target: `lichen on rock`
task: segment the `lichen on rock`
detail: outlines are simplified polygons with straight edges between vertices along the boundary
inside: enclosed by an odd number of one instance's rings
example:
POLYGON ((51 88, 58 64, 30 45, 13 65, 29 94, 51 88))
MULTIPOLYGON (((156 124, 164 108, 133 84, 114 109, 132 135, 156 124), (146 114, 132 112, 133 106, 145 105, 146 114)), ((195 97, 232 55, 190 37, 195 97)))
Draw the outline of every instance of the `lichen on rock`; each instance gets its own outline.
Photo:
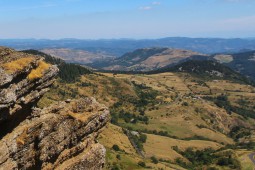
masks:
POLYGON ((58 102, 46 108, 40 109, 35 107, 40 98, 47 92, 53 83, 58 72, 58 67, 46 63, 40 57, 18 52, 8 48, 0 47, 0 169, 62 169, 103 169, 105 158, 105 148, 95 141, 99 133, 109 120, 109 110, 105 106, 100 104, 93 98, 86 98, 74 100, 69 100, 65 102, 58 102))

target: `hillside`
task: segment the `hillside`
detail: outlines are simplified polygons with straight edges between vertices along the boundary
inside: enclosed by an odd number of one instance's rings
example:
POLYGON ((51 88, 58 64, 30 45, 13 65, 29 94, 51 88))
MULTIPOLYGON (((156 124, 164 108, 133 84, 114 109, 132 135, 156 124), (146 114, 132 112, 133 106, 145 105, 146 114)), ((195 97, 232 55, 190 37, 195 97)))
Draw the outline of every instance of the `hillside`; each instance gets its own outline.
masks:
MULTIPOLYGON (((100 61, 90 64, 90 66, 101 69, 115 71, 133 71, 137 72, 144 71, 161 70, 161 68, 167 70, 168 68, 175 67, 169 71, 174 71, 176 65, 189 61, 197 60, 198 61, 202 61, 200 69, 207 69, 202 66, 203 60, 207 68, 208 67, 210 68, 217 67, 218 70, 220 67, 230 74, 234 75, 227 67, 245 76, 250 79, 255 80, 255 74, 254 76, 255 68, 254 66, 255 62, 255 58, 254 60, 255 52, 253 51, 249 51, 240 53, 226 54, 219 54, 209 55, 201 54, 196 52, 185 50, 172 49, 164 48, 149 48, 145 49, 139 49, 132 52, 127 53, 121 57, 115 59, 111 61, 100 61), (209 61, 216 62, 216 61, 228 67, 218 66, 218 63, 214 66, 208 65, 209 61)), ((186 67, 192 67, 191 63, 186 67)), ((235 76, 240 76, 235 73, 235 76)), ((185 71, 191 71, 190 69, 185 71)), ((200 70, 201 74, 203 70, 200 70)))
POLYGON ((57 65, 60 70, 58 74, 58 77, 64 82, 73 82, 78 79, 79 79, 81 75, 87 74, 91 74, 92 72, 92 71, 86 68, 76 64, 68 63, 67 63, 63 60, 44 53, 36 50, 25 50, 21 52, 23 52, 27 54, 30 54, 43 57, 45 60, 45 61, 54 65, 57 65))
MULTIPOLYGON (((255 125, 254 114, 255 88, 243 82, 241 83, 234 75, 231 80, 223 76, 219 78, 215 77, 207 79, 203 76, 199 76, 192 74, 184 72, 169 72, 154 74, 139 74, 135 75, 129 74, 95 73, 83 75, 73 83, 65 83, 60 80, 58 80, 51 90, 39 101, 39 106, 42 107, 49 105, 55 101, 63 100, 88 96, 93 96, 101 103, 103 103, 110 108, 111 116, 111 124, 102 133, 99 137, 99 141, 107 148, 106 156, 107 160, 106 169, 144 169, 144 167, 169 169, 198 169, 202 167, 214 167, 220 169, 236 169, 254 166, 249 158, 249 154, 254 150, 254 133, 255 125), (245 158, 245 162, 241 161, 245 158), (225 163, 221 162, 225 159, 225 163)), ((224 74, 232 73, 232 71, 223 69, 224 74)))
POLYGON ((255 80, 255 66, 254 68, 255 62, 255 51, 249 51, 247 52, 237 53, 225 55, 217 55, 213 56, 213 58, 219 61, 224 63, 224 64, 237 71, 244 75, 245 75, 254 80, 255 80))
POLYGON ((52 169, 70 170, 81 169, 102 169, 105 164, 105 157, 106 155, 104 146, 100 144, 96 141, 99 131, 106 125, 109 120, 109 109, 103 105, 98 103, 94 98, 81 98, 73 100, 63 101, 56 101, 46 107, 40 108, 37 107, 38 102, 42 97, 50 88, 54 82, 59 70, 56 65, 52 65, 45 62, 42 56, 18 52, 12 49, 0 47, 0 130, 0 169, 43 169, 41 170, 52 169))
POLYGON ((103 52, 91 52, 83 50, 77 50, 65 48, 52 48, 48 49, 45 49, 39 50, 46 54, 48 54, 57 58, 59 58, 69 63, 73 63, 86 64, 92 63, 100 61, 106 61, 114 59, 114 57, 103 52))
POLYGON ((235 82, 241 83, 254 84, 254 83, 243 75, 237 72, 226 66, 215 61, 209 60, 189 60, 187 61, 176 65, 172 67, 166 67, 158 70, 152 71, 150 72, 153 73, 173 72, 184 72, 192 74, 195 76, 198 76, 204 79, 210 80, 215 79, 220 79, 231 80, 235 82))
POLYGON ((192 56, 196 56, 203 55, 196 52, 185 50, 172 49, 164 48, 145 48, 143 49, 138 49, 132 52, 127 53, 120 57, 112 61, 95 63, 91 64, 92 67, 98 67, 102 69, 109 70, 134 71, 148 71, 153 70, 164 67, 169 65, 173 65, 183 60, 192 56))

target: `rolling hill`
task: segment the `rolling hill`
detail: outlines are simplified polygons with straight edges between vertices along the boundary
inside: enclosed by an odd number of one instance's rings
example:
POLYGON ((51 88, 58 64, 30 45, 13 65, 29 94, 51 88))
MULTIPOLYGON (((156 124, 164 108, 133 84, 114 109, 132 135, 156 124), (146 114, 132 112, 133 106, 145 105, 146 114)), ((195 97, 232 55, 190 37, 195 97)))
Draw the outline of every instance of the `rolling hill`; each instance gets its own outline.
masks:
MULTIPOLYGON (((154 71, 159 69, 166 70, 179 64, 189 61, 197 60, 198 61, 207 61, 218 62, 245 76, 250 79, 255 80, 255 51, 249 51, 238 53, 227 53, 208 55, 186 50, 175 49, 163 48, 146 48, 142 49, 138 49, 132 52, 127 53, 120 57, 109 61, 98 61, 88 65, 90 66, 99 69, 115 71, 133 71, 137 72, 146 71, 154 71)), ((215 67, 219 66, 219 64, 215 63, 215 67)), ((209 62, 205 62, 205 63, 211 63, 209 62)), ((225 71, 227 69, 225 66, 225 71)))
POLYGON ((154 74, 120 74, 92 72, 93 73, 81 75, 72 82, 63 82, 60 77, 50 91, 39 102, 40 107, 46 106, 55 101, 64 100, 88 96, 94 96, 100 103, 104 103, 110 110, 112 119, 110 124, 103 131, 98 140, 106 147, 107 162, 105 168, 108 169, 143 169, 147 168, 156 169, 199 169, 203 168, 230 169, 241 169, 254 166, 249 158, 249 154, 254 151, 254 133, 255 125, 254 114, 255 88, 244 82, 240 83, 240 78, 233 76, 229 80, 225 75, 235 75, 237 73, 217 63, 201 61, 193 63, 189 61, 175 67, 175 70, 154 74), (208 71, 213 70, 221 71, 221 76, 214 76, 208 79, 206 75, 201 73, 206 70, 208 71), (178 66, 182 66, 182 71, 177 71, 181 68, 178 66), (194 73, 190 73, 193 69, 194 73))
POLYGON ((157 69, 171 65, 174 65, 183 60, 193 56, 206 56, 204 55, 196 52, 185 50, 174 49, 164 48, 146 48, 142 49, 138 49, 132 52, 127 53, 120 57, 108 62, 102 62, 92 63, 91 66, 94 67, 100 68, 106 70, 112 70, 131 71, 148 71, 157 69))
POLYGON ((65 48, 53 48, 49 49, 45 49, 39 50, 45 53, 53 56, 57 58, 60 58, 69 63, 73 63, 86 64, 98 62, 103 60, 106 61, 114 59, 115 57, 105 53, 101 52, 91 52, 83 50, 77 50, 65 48))
POLYGON ((211 56, 215 59, 219 61, 240 73, 249 77, 254 80, 255 80, 255 51, 246 51, 248 52, 237 53, 225 55, 217 55, 211 56))
POLYGON ((229 80, 240 83, 254 84, 254 82, 243 75, 220 63, 216 61, 210 60, 187 60, 189 61, 182 62, 172 67, 167 67, 152 71, 148 73, 155 73, 174 72, 185 72, 191 74, 195 76, 203 77, 203 78, 208 80, 215 79, 222 79, 229 80))

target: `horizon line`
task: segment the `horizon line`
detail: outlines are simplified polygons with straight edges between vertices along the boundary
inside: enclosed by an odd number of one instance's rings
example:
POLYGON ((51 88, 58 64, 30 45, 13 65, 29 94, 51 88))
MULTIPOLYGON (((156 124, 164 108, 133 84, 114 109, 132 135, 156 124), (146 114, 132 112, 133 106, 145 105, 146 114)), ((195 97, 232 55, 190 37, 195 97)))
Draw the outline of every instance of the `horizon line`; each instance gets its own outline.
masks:
POLYGON ((96 39, 88 38, 55 38, 22 38, 0 38, 0 40, 36 40, 34 41, 47 40, 55 41, 64 40, 81 40, 92 41, 109 40, 138 40, 136 41, 143 40, 155 40, 171 38, 179 38, 196 39, 255 39, 255 37, 222 37, 196 37, 178 36, 172 36, 174 37, 169 36, 169 37, 150 38, 94 38, 96 39))

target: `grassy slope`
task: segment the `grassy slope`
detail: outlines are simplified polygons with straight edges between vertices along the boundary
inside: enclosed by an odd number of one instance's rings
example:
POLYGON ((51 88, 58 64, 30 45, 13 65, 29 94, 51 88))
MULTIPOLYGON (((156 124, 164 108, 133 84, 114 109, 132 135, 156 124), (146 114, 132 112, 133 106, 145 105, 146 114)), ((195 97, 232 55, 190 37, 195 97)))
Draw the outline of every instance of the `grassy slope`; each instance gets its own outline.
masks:
POLYGON ((148 75, 102 74, 91 74, 83 76, 80 80, 70 84, 57 82, 49 93, 48 92, 40 102, 41 106, 50 104, 50 102, 83 96, 94 96, 98 101, 103 103, 112 108, 115 103, 121 101, 121 105, 113 110, 117 112, 122 109, 136 115, 140 115, 135 104, 131 102, 140 98, 133 82, 137 84, 145 84, 153 91, 158 91, 154 104, 150 103, 145 106, 145 113, 149 118, 149 124, 139 121, 135 124, 119 119, 119 126, 126 127, 131 127, 137 130, 148 129, 146 130, 166 131, 170 137, 165 137, 154 135, 149 135, 144 147, 147 158, 144 160, 134 152, 134 150, 124 134, 119 127, 112 125, 105 129, 100 138, 100 142, 106 146, 107 152, 108 166, 113 165, 114 162, 124 167, 124 169, 137 169, 141 168, 136 164, 140 161, 145 161, 147 166, 161 167, 167 166, 169 169, 172 165, 168 163, 152 164, 149 158, 153 152, 157 158, 162 157, 171 160, 173 160, 161 153, 168 146, 169 152, 172 150, 169 147, 177 144, 180 146, 193 146, 194 142, 186 138, 200 139, 196 137, 201 135, 204 139, 195 141, 200 144, 200 149, 206 148, 209 144, 218 147, 224 144, 232 144, 233 140, 226 135, 230 130, 230 124, 236 124, 243 123, 248 127, 254 125, 254 120, 250 119, 243 121, 241 117, 234 113, 231 115, 227 114, 225 110, 218 107, 213 103, 199 98, 205 95, 210 96, 215 96, 221 93, 227 93, 232 104, 238 104, 235 99, 237 97, 249 98, 249 100, 254 102, 254 88, 248 85, 242 85, 223 80, 213 81, 205 81, 206 86, 197 79, 184 73, 163 73, 161 74, 148 75), (116 152, 111 149, 113 144, 117 144, 124 152, 116 152), (117 154, 121 154, 121 161, 116 158, 117 154), (162 148, 157 150, 159 144, 162 148), (174 135, 177 139, 170 138, 174 135), (112 134, 110 139, 108 134, 112 134), (242 90, 242 93, 236 90, 242 90), (243 122, 251 122, 249 124, 243 122))
POLYGON ((193 140, 187 141, 175 139, 170 138, 156 135, 153 135, 149 134, 148 136, 148 140, 145 145, 145 147, 144 145, 145 151, 148 157, 155 156, 162 159, 174 161, 177 158, 181 158, 185 159, 178 153, 172 149, 172 147, 177 146, 183 151, 189 148, 190 147, 200 150, 207 148, 218 149, 222 147, 222 145, 218 143, 210 141, 193 140))
POLYGON ((255 80, 255 66, 254 68, 255 61, 254 57, 255 51, 248 51, 250 52, 246 52, 233 54, 232 55, 233 60, 225 64, 228 66, 235 70, 236 70, 243 74, 248 76, 254 80, 255 80))

